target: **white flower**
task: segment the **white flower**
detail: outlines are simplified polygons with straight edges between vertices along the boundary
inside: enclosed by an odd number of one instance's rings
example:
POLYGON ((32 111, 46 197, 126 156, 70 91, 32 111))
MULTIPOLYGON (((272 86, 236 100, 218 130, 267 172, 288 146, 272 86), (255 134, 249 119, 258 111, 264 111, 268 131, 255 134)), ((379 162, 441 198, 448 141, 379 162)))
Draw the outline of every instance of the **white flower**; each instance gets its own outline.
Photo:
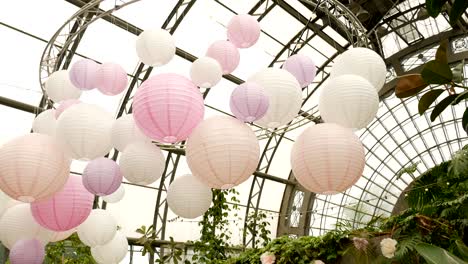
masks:
POLYGON ((389 238, 385 238, 380 242, 381 250, 382 253, 384 257, 389 258, 393 258, 396 250, 396 246, 398 242, 396 240, 389 238))
POLYGON ((315 260, 310 264, 325 264, 323 261, 319 260, 315 260))
POLYGON ((274 264, 276 259, 275 255, 269 252, 266 252, 261 255, 260 259, 262 263, 263 264, 274 264))

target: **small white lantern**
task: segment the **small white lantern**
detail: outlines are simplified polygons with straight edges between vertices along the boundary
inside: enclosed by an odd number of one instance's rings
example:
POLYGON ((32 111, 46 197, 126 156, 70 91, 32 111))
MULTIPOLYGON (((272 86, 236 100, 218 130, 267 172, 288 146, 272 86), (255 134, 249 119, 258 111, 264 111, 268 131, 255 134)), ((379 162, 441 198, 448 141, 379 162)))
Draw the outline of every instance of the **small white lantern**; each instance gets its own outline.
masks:
POLYGON ((81 95, 82 91, 75 87, 71 82, 69 78, 69 74, 67 70, 60 70, 51 74, 44 84, 47 96, 55 102, 59 102, 63 100, 70 99, 78 99, 81 95))
POLYGON ((128 250, 128 242, 126 237, 121 231, 117 231, 113 239, 109 242, 103 245, 91 248, 91 253, 94 259, 100 264, 118 264, 124 259, 127 254, 128 250))
POLYGON ((53 233, 55 234, 51 237, 49 242, 56 242, 64 240, 71 236, 75 231, 76 233, 76 229, 69 229, 71 230, 56 232, 53 233))
POLYGON ((114 121, 112 128, 111 135, 112 146, 121 152, 124 151, 125 147, 131 143, 138 142, 150 142, 151 140, 145 135, 141 131, 138 127, 135 122, 132 114, 128 114, 122 116, 114 121))
POLYGON ((191 175, 187 174, 179 177, 174 180, 169 187, 167 193, 167 202, 170 209, 179 216, 186 218, 192 219, 202 215, 209 209, 212 199, 212 194, 211 189, 191 175))
POLYGON ((119 188, 113 193, 109 195, 105 196, 102 196, 102 198, 105 202, 110 203, 116 203, 120 201, 124 196, 125 195, 125 191, 124 184, 121 184, 119 188))
POLYGON ((209 88, 214 86, 221 80, 223 72, 220 64, 215 59, 208 57, 201 57, 194 61, 191 66, 190 75, 193 82, 196 85, 203 88, 209 88))
POLYGON ((55 137, 56 129, 56 124, 57 122, 55 116, 55 109, 49 109, 42 112, 38 115, 36 117, 33 122, 32 129, 33 132, 48 135, 52 137, 55 137))
POLYGON ((164 171, 165 165, 165 159, 161 150, 154 144, 146 142, 136 142, 127 146, 120 157, 119 164, 124 177, 130 182, 142 185, 147 185, 153 183, 161 177, 164 171))
POLYGON ((141 61, 146 64, 152 66, 161 66, 168 63, 174 56, 176 51, 175 41, 170 33, 162 29, 158 28, 159 29, 151 29, 143 31, 138 37, 136 43, 136 48, 137 54, 141 61))
POLYGON ((92 247, 103 245, 111 241, 115 235, 117 231, 117 224, 115 220, 108 211, 100 209, 94 209, 88 217, 77 229, 77 233, 81 241, 86 245, 92 247))

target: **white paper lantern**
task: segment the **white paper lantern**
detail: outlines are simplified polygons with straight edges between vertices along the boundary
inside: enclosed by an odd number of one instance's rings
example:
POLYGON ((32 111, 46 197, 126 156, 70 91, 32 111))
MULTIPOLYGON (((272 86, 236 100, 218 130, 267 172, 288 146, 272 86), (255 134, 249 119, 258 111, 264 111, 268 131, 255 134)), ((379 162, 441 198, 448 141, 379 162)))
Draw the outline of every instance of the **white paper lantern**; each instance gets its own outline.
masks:
POLYGON ((63 100, 70 99, 78 99, 80 96, 82 91, 75 87, 71 82, 69 78, 69 74, 67 70, 60 70, 51 74, 44 84, 46 93, 49 98, 55 102, 59 102, 63 100))
POLYGON ((105 202, 110 203, 116 203, 120 201, 124 196, 125 195, 125 191, 124 184, 121 184, 119 188, 113 193, 109 195, 105 196, 102 196, 102 198, 105 202))
POLYGON ((126 237, 121 231, 117 231, 113 239, 109 242, 103 245, 91 248, 91 253, 94 259, 100 264, 118 264, 124 259, 127 254, 128 250, 128 242, 126 237))
POLYGON ((335 60, 334 64, 331 71, 331 79, 342 75, 351 74, 358 75, 364 78, 370 82, 378 93, 384 84, 386 79, 386 66, 381 56, 374 51, 367 48, 352 48, 339 55, 335 60))
POLYGON ((112 145, 120 152, 124 151, 125 147, 131 143, 138 142, 149 142, 151 141, 148 137, 144 135, 138 127, 135 122, 132 114, 128 114, 122 116, 114 121, 112 128, 111 137, 112 145))
POLYGON ((372 122, 378 110, 379 102, 377 91, 374 88, 367 80, 357 75, 342 75, 330 80, 324 88, 323 86, 319 99, 319 108, 320 114, 325 122, 336 123, 345 127, 361 129, 365 127, 372 122))
POLYGON ((6 194, 4 192, 0 191, 0 218, 5 213, 7 209, 11 207, 12 202, 15 201, 6 194))
POLYGON ((202 215, 209 209, 212 199, 212 194, 211 189, 191 175, 187 174, 176 178, 170 185, 167 192, 167 202, 170 209, 179 216, 186 218, 192 219, 202 215))
POLYGON ((56 126, 55 109, 49 109, 42 112, 38 115, 36 117, 33 122, 32 129, 33 132, 48 135, 52 137, 55 137, 56 126))
POLYGON ((111 114, 96 105, 81 103, 72 106, 62 113, 58 120, 56 133, 59 140, 74 159, 91 160, 105 155, 112 149, 111 138, 111 133, 112 125, 114 120, 111 114))
POLYGON ((42 227, 35 221, 33 217, 30 209, 30 205, 25 203, 21 203, 14 206, 8 209, 0 219, 0 238, 2 242, 7 248, 11 248, 17 241, 27 239, 36 239, 40 241, 44 244, 47 244, 53 237, 55 232, 42 227))
POLYGON ((255 122, 263 127, 276 128, 280 126, 285 125, 291 121, 297 116, 302 104, 302 92, 298 82, 294 76, 286 70, 274 68, 267 68, 257 73, 248 79, 250 82, 254 82, 263 87, 265 92, 269 98, 269 107, 267 113, 260 119, 255 122))
POLYGON ((58 232, 54 232, 53 236, 51 237, 49 242, 56 242, 64 240, 71 236, 75 231, 76 233, 76 229, 70 229, 70 230, 58 232))
POLYGON ((99 245, 103 245, 111 241, 115 235, 117 230, 117 224, 115 220, 108 211, 100 209, 94 209, 88 217, 77 229, 77 233, 81 241, 87 246, 94 247, 99 245))
POLYGON ((161 150, 154 144, 146 142, 136 142, 127 146, 120 157, 119 164, 124 177, 130 182, 142 185, 147 185, 153 183, 161 177, 165 167, 165 159, 161 150))
POLYGON ((201 57, 194 61, 192 64, 190 72, 190 76, 194 84, 200 87, 205 88, 209 88, 214 86, 221 80, 223 72, 221 66, 215 59, 208 57, 201 57))
POLYGON ((146 64, 152 66, 161 66, 168 63, 174 56, 176 51, 176 48, 174 40, 172 36, 169 32, 159 28, 160 29, 151 29, 143 31, 138 37, 136 43, 136 48, 137 54, 141 61, 146 64))

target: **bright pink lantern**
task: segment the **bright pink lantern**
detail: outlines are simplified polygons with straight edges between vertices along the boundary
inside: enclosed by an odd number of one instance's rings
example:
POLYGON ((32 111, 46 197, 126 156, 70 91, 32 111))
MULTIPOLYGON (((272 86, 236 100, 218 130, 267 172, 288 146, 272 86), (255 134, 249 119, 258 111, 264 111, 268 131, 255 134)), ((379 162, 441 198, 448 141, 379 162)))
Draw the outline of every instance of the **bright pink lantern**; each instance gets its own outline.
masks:
POLYGON ((86 220, 92 209, 94 198, 94 196, 86 190, 82 183, 81 176, 71 174, 63 189, 48 200, 31 203, 31 210, 35 221, 43 227, 55 231, 66 231, 74 228, 78 226, 86 220))
POLYGON ((84 170, 82 175, 83 179, 83 184, 88 191, 94 194, 101 196, 105 196, 111 194, 117 190, 121 184, 123 175, 119 166, 116 162, 110 159, 101 157, 90 161, 84 170))
POLYGON ((91 60, 87 59, 83 59, 78 61, 73 64, 69 71, 69 77, 72 84, 76 87, 81 90, 90 90, 96 88, 96 74, 99 68, 99 64, 91 60))
POLYGON ((60 102, 60 104, 55 111, 55 118, 58 119, 59 117, 63 112, 64 111, 71 106, 75 104, 81 103, 81 101, 76 99, 67 99, 69 100, 64 100, 60 102))
POLYGON ((103 63, 99 68, 96 75, 96 86, 99 91, 106 95, 115 95, 119 94, 124 91, 127 86, 128 82, 127 74, 125 70, 118 64, 114 63, 103 63))
POLYGON ((232 18, 229 22, 227 26, 227 34, 228 38, 236 47, 241 48, 248 48, 254 45, 259 39, 261 30, 259 22, 251 15, 241 14, 242 15, 237 15, 232 18))
POLYGON ((161 142, 169 143, 173 143, 185 140, 191 133, 194 128, 203 120, 204 112, 204 103, 203 98, 199 90, 190 80, 183 76, 171 73, 166 73, 151 77, 145 81, 137 91, 134 97, 133 106, 133 114, 135 122, 142 132, 151 138, 161 142))
POLYGON ((307 56, 300 54, 296 54, 289 57, 284 63, 282 67, 284 69, 291 73, 297 80, 302 87, 306 87, 312 82, 316 75, 316 68, 315 64, 311 58, 307 56))
POLYGON ((39 241, 35 239, 30 239, 28 240, 20 240, 11 248, 9 256, 10 262, 12 264, 42 264, 44 260, 45 256, 45 249, 43 244, 39 241))
POLYGON ((239 64, 240 60, 240 54, 236 46, 229 41, 224 40, 220 40, 211 44, 207 51, 206 56, 210 57, 218 61, 222 68, 223 74, 230 74, 236 69, 239 64))
POLYGON ((252 122, 259 119, 265 115, 268 109, 269 105, 269 99, 264 90, 261 86, 255 83, 251 82, 245 82, 234 89, 231 95, 230 102, 230 108, 232 112, 236 117, 238 119, 245 122, 252 122))

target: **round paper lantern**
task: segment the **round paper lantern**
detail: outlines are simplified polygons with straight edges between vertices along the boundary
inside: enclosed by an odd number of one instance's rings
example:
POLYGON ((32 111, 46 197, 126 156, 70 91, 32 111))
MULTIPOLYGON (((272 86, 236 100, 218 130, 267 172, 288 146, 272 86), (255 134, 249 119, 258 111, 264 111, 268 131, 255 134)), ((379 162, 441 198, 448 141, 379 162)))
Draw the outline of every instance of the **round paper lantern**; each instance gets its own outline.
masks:
POLYGON ((233 17, 229 22, 227 26, 227 34, 228 38, 236 47, 241 48, 247 48, 252 46, 259 40, 261 30, 260 25, 256 18, 252 16, 244 14, 240 14, 233 17))
POLYGON ((259 157, 259 143, 254 133, 249 126, 234 118, 226 116, 215 116, 202 121, 193 132, 187 141, 186 148, 186 156, 187 162, 194 176, 209 187, 219 189, 227 189, 235 186, 243 182, 252 175, 258 165, 259 157))
POLYGON ((114 121, 112 128, 111 137, 112 145, 120 152, 124 151, 125 147, 131 143, 136 142, 150 142, 150 140, 147 136, 143 134, 136 124, 132 114, 128 114, 122 116, 114 121))
POLYGON ((190 134, 195 126, 203 119, 204 113, 204 103, 202 95, 196 86, 188 79, 183 76, 176 74, 168 73, 154 76, 147 79, 137 91, 134 97, 133 106, 133 114, 135 122, 142 132, 151 138, 161 142, 169 143, 173 143, 185 140, 190 134))
POLYGON ((201 57, 194 61, 192 64, 190 72, 190 76, 194 84, 200 87, 205 88, 209 88, 214 86, 221 80, 223 72, 221 66, 215 59, 208 57, 201 57))
POLYGON ((328 195, 343 192, 357 182, 361 176, 365 165, 365 159, 364 148, 361 142, 351 129, 347 128, 331 123, 324 123, 311 126, 305 130, 296 140, 293 146, 291 154, 291 164, 294 175, 300 184, 308 190, 315 193, 328 195))
POLYGON ((161 66, 168 63, 174 56, 176 51, 176 48, 174 40, 172 36, 169 32, 159 28, 157 29, 152 29, 143 31, 138 37, 136 43, 136 48, 137 54, 141 61, 146 64, 152 66, 161 66))
POLYGON ((51 74, 47 80, 44 85, 48 97, 55 102, 59 102, 68 99, 77 99, 81 96, 81 91, 72 84, 70 80, 68 71, 64 70, 60 70, 51 74))
POLYGON ((103 245, 91 248, 91 253, 93 257, 98 263, 103 264, 116 264, 120 263, 124 259, 128 252, 128 242, 126 237, 123 233, 118 231, 115 235, 113 239, 109 242, 103 245))
POLYGON ((0 151, 0 189, 14 199, 24 202, 30 202, 47 199, 63 188, 69 176, 70 164, 70 160, 52 137, 43 134, 31 133, 14 139, 4 144, 0 151))
POLYGON ((106 95, 115 95, 119 94, 124 91, 127 86, 128 82, 127 74, 125 70, 118 64, 114 63, 103 63, 99 68, 96 74, 96 86, 98 90, 102 93, 106 95))
POLYGON ((325 122, 334 123, 347 127, 360 129, 365 127, 372 122, 378 110, 379 102, 377 91, 374 88, 367 80, 357 75, 342 75, 330 80, 322 90, 319 99, 319 108, 320 114, 325 122))
POLYGON ((304 87, 308 86, 312 82, 316 75, 317 70, 315 64, 311 58, 305 55, 300 54, 296 54, 289 57, 284 63, 282 67, 284 69, 291 73, 295 77, 299 83, 300 87, 304 87))
POLYGON ((56 123, 57 122, 55 116, 55 109, 49 109, 42 112, 38 115, 36 117, 33 122, 32 127, 32 131, 36 133, 44 134, 48 135, 52 137, 55 137, 56 123))
POLYGON ((15 243, 15 244, 11 249, 9 255, 9 259, 11 264, 42 264, 44 260, 45 256, 45 249, 44 245, 41 241, 34 239, 28 239, 26 240, 21 240, 15 243))
POLYGON ((229 41, 224 40, 216 41, 210 45, 207 51, 206 56, 215 59, 220 65, 222 69, 223 74, 230 74, 236 69, 239 64, 240 60, 240 54, 236 46, 229 41))
POLYGON ((0 219, 1 217, 7 209, 11 207, 12 206, 10 206, 13 200, 7 195, 4 192, 0 191, 0 219))
POLYGON ((32 214, 37 223, 50 230, 59 231, 66 231, 75 228, 86 220, 92 209, 94 198, 94 196, 86 190, 82 183, 81 176, 75 175, 71 175, 64 187, 51 198, 47 200, 31 203, 31 208, 32 214))
POLYGON ((67 99, 69 100, 65 100, 61 102, 60 103, 60 104, 55 111, 55 118, 58 119, 61 114, 68 108, 73 105, 81 103, 81 101, 76 99, 67 99))
POLYGON ((232 113, 240 120, 246 122, 252 122, 259 119, 265 115, 268 109, 269 105, 269 99, 266 93, 262 87, 255 83, 251 82, 245 82, 234 89, 231 95, 230 102, 230 108, 232 113))
POLYGON ((49 242, 56 242, 64 240, 71 236, 75 231, 76 233, 76 229, 70 229, 70 230, 59 232, 54 232, 54 235, 51 237, 49 242))
POLYGON ((166 198, 169 208, 176 214, 181 217, 193 219, 204 214, 210 207, 212 199, 212 194, 211 189, 191 175, 183 175, 183 176, 176 178, 170 185, 167 192, 167 198, 166 198))
POLYGON ((121 184, 117 190, 111 194, 110 194, 106 196, 102 196, 102 198, 105 202, 110 203, 116 203, 118 202, 124 197, 125 193, 125 189, 123 184, 121 184))
POLYGON ((83 59, 74 63, 71 67, 69 71, 69 78, 72 84, 77 88, 81 90, 90 90, 96 88, 96 74, 99 68, 99 64, 92 60, 88 59, 83 59))
POLYGON ((341 75, 350 74, 358 75, 369 81, 378 92, 382 88, 385 83, 387 70, 385 63, 379 54, 374 51, 367 48, 354 48, 346 51, 337 57, 331 71, 331 78, 335 78, 341 75))
POLYGON ((291 121, 297 116, 302 104, 302 92, 300 86, 295 77, 286 70, 273 68, 268 68, 253 75, 248 81, 250 82, 254 82, 263 87, 269 99, 269 107, 266 114, 260 119, 255 122, 263 127, 276 128, 285 125, 291 121))
POLYGON ((77 229, 77 233, 81 242, 88 246, 93 247, 106 244, 112 240, 116 233, 117 229, 117 224, 115 220, 108 211, 100 209, 94 209, 88 217, 77 229))
POLYGON ((59 140, 74 159, 91 160, 105 155, 110 151, 112 147, 110 138, 112 125, 114 120, 111 114, 96 105, 82 103, 74 106, 62 113, 57 123, 56 135, 59 140))
POLYGON ((83 184, 86 189, 93 194, 101 196, 109 195, 117 190, 121 184, 123 176, 119 166, 116 162, 110 159, 106 158, 100 157, 89 162, 85 168, 83 172, 82 178, 83 184))
POLYGON ((161 150, 154 144, 146 142, 136 142, 127 146, 121 156, 119 161, 120 167, 124 176, 128 181, 136 184, 145 185, 151 184, 160 178, 164 172, 165 164, 165 159, 161 150))
POLYGON ((2 242, 6 247, 11 249, 16 242, 20 240, 31 239, 36 239, 40 240, 43 244, 47 244, 51 239, 54 235, 54 232, 46 229, 40 226, 34 219, 31 213, 30 204, 21 203, 23 204, 18 204, 8 209, 0 219, 0 238, 2 242))

